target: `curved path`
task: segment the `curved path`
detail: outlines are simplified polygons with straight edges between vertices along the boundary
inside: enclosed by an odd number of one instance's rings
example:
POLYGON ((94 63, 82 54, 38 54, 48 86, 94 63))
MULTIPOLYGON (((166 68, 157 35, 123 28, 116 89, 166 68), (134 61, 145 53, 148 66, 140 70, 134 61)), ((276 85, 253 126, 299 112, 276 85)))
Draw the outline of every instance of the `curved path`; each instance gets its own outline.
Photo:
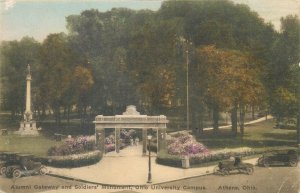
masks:
MULTIPOLYGON (((82 181, 95 183, 99 184, 122 185, 142 185, 147 184, 148 170, 148 156, 141 156, 142 146, 140 145, 126 148, 120 152, 117 156, 115 152, 109 153, 103 157, 101 161, 94 165, 77 168, 68 169, 60 168, 49 168, 50 172, 50 175, 53 175, 61 177, 66 177, 72 179, 78 179, 82 181)), ((185 169, 172 167, 161 165, 155 163, 156 156, 155 155, 151 157, 152 171, 152 181, 154 184, 167 182, 182 179, 189 178, 197 176, 206 175, 212 173, 215 166, 204 167, 200 168, 193 168, 185 169)), ((253 159, 245 161, 251 163, 255 163, 257 159, 253 159)))
MULTIPOLYGON (((250 122, 245 122, 244 125, 249 125, 260 122, 271 119, 273 119, 273 116, 269 115, 266 116, 268 117, 262 117, 255 120, 249 121, 250 122)), ((230 125, 219 126, 220 129, 225 128, 229 128, 233 125, 230 124, 230 125)), ((211 130, 214 128, 212 127, 206 127, 208 128, 203 128, 203 130, 211 130)), ((171 134, 174 134, 178 132, 179 131, 174 131, 176 132, 171 132, 171 134)), ((185 130, 181 130, 180 132, 187 131, 185 130)), ((189 132, 191 131, 190 129, 189 132)))
MULTIPOLYGON (((120 151, 120 153, 111 152, 105 155, 99 163, 93 165, 77 168, 72 168, 70 169, 49 167, 50 175, 68 178, 86 182, 90 182, 100 184, 123 185, 142 185, 147 184, 148 170, 148 156, 142 156, 142 144, 137 146, 130 146, 120 151)), ((153 153, 151 158, 152 168, 152 180, 154 184, 166 182, 198 176, 205 175, 212 173, 215 166, 204 167, 200 168, 193 168, 185 169, 172 167, 156 164, 155 160, 157 156, 153 153)), ((244 124, 251 124, 264 121, 265 117, 258 119, 244 124)), ((257 159, 257 158, 246 160, 247 162, 255 164, 257 159)), ((222 128, 230 127, 230 125, 219 127, 222 128)), ((205 128, 206 131, 213 128, 205 128)), ((268 120, 273 117, 268 116, 268 120)))

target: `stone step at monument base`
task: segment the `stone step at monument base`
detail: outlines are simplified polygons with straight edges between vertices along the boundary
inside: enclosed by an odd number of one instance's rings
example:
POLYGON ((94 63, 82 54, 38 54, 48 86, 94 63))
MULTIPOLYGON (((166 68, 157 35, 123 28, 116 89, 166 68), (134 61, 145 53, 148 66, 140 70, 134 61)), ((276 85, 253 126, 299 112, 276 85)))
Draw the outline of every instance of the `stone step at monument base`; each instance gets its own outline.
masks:
POLYGON ((39 131, 36 127, 36 122, 32 121, 30 122, 22 122, 20 123, 20 127, 18 131, 15 132, 15 134, 31 136, 37 136, 39 135, 39 131))
POLYGON ((15 134, 26 136, 38 136, 39 134, 38 130, 23 130, 19 129, 21 130, 15 132, 15 134))

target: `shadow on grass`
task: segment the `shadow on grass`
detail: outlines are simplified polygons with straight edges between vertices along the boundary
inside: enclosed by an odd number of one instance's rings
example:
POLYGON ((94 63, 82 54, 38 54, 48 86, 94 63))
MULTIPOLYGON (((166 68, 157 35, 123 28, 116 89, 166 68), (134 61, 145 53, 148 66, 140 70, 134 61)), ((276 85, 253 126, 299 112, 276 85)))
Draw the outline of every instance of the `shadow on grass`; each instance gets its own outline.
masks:
POLYGON ((262 134, 264 136, 262 137, 277 139, 292 140, 296 140, 295 135, 295 133, 266 133, 262 134))
POLYGON ((241 147, 248 147, 255 148, 275 146, 293 146, 296 144, 296 140, 295 133, 271 133, 274 131, 271 126, 270 128, 253 126, 247 131, 249 131, 242 136, 240 133, 236 134, 236 135, 232 133, 230 129, 222 129, 217 132, 211 130, 205 131, 197 136, 197 140, 205 145, 210 149, 236 148, 241 147), (250 131, 253 127, 253 129, 250 133, 250 131))
POLYGON ((45 122, 39 123, 42 128, 42 132, 44 136, 51 137, 53 137, 55 133, 61 134, 65 136, 72 135, 72 136, 85 135, 93 135, 95 130, 94 129, 94 124, 92 123, 86 123, 85 125, 81 125, 80 122, 70 122, 69 124, 64 122, 65 123, 61 123, 58 127, 55 123, 51 122, 48 122, 44 121, 45 122))
POLYGON ((216 132, 213 130, 207 130, 202 133, 201 133, 197 135, 197 139, 201 140, 204 139, 218 139, 235 138, 240 136, 240 134, 235 134, 230 131, 231 130, 225 129, 221 129, 223 130, 218 130, 218 132, 216 132))
POLYGON ((294 146, 296 143, 296 141, 291 141, 279 140, 273 141, 275 140, 267 140, 261 141, 245 139, 242 140, 241 138, 238 138, 234 139, 227 139, 211 140, 207 139, 201 140, 202 143, 210 149, 229 148, 247 147, 256 148, 266 147, 275 146, 294 146))

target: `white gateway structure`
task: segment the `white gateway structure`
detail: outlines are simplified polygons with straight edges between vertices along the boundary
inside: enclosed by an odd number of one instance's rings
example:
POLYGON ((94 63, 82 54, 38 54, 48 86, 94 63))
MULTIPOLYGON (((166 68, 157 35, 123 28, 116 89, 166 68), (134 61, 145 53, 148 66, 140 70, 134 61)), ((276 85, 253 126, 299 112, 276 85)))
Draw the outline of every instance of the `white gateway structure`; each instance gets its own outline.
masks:
POLYGON ((15 133, 22 135, 30 135, 35 136, 39 135, 38 129, 36 127, 36 123, 33 119, 33 114, 31 110, 31 78, 30 67, 28 64, 27 68, 26 87, 26 108, 24 113, 24 117, 23 121, 20 122, 20 127, 18 131, 15 133))
POLYGON ((108 116, 99 115, 95 117, 95 128, 96 144, 99 150, 103 153, 105 153, 105 128, 115 128, 115 143, 116 141, 115 147, 115 151, 119 154, 120 146, 120 131, 122 128, 142 129, 142 144, 143 146, 142 155, 146 155, 147 141, 147 132, 151 132, 152 130, 156 130, 157 153, 160 149, 164 149, 166 145, 166 130, 167 126, 166 126, 169 121, 167 120, 166 116, 162 115, 156 116, 152 116, 142 115, 137 111, 135 106, 131 105, 127 106, 126 111, 122 115, 108 116))

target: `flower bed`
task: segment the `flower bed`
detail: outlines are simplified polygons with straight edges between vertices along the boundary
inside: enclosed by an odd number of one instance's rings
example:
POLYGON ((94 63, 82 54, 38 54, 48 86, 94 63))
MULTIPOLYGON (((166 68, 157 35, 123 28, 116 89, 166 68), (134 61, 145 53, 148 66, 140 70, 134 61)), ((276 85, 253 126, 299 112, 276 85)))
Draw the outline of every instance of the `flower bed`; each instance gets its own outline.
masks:
MULTIPOLYGON (((105 152, 107 153, 113 151, 115 151, 115 136, 113 135, 109 135, 109 136, 105 138, 105 152)), ((122 149, 126 147, 127 146, 124 142, 124 139, 120 139, 120 149, 122 149)))
MULTIPOLYGON (((226 148, 221 150, 213 151, 208 154, 190 154, 189 157, 189 161, 191 166, 196 165, 207 164, 216 162, 229 159, 232 156, 239 156, 244 157, 255 156, 274 151, 279 150, 283 150, 296 149, 298 148, 288 147, 277 147, 257 148, 255 149, 247 147, 240 147, 242 148, 238 148, 228 149, 226 148)), ((181 162, 182 156, 178 155, 171 155, 167 152, 162 151, 161 153, 160 151, 156 161, 159 164, 166 165, 176 167, 182 167, 181 162)))
POLYGON ((93 151, 96 149, 95 142, 95 137, 93 136, 81 136, 74 138, 73 138, 69 136, 69 137, 65 139, 63 144, 59 146, 56 146, 50 147, 47 153, 48 156, 64 156, 68 155, 84 153, 86 152, 93 151))
POLYGON ((156 161, 159 164, 167 165, 177 167, 181 167, 182 163, 181 161, 185 156, 189 157, 191 163, 193 164, 206 159, 212 156, 211 155, 211 154, 207 148, 202 144, 196 141, 196 139, 191 135, 187 133, 178 133, 174 135, 168 140, 167 141, 167 150, 165 151, 160 151, 156 161))
POLYGON ((179 132, 169 138, 167 142, 168 145, 166 150, 160 151, 156 160, 158 164, 160 164, 177 167, 181 167, 182 163, 181 161, 184 157, 188 157, 190 166, 205 164, 205 165, 223 160, 229 159, 232 156, 236 156, 247 157, 261 154, 276 150, 283 149, 292 148, 290 147, 277 147, 261 148, 257 148, 253 149, 248 147, 244 147, 229 149, 226 148, 221 150, 214 151, 210 151, 202 144, 196 141, 193 136, 186 132, 179 132))
POLYGON ((197 155, 202 156, 209 155, 210 153, 208 149, 202 144, 196 141, 196 140, 192 135, 185 133, 178 133, 169 140, 167 141, 168 143, 167 151, 170 155, 189 156, 195 156, 197 155))
POLYGON ((105 151, 106 153, 109 152, 114 151, 115 149, 115 136, 113 135, 109 135, 109 136, 105 138, 105 145, 104 149, 105 147, 105 151))
POLYGON ((42 162, 44 164, 49 166, 60 167, 68 168, 79 167, 94 164, 100 161, 102 157, 101 153, 99 150, 95 150, 95 151, 88 152, 86 153, 76 154, 61 156, 53 156, 41 157, 37 159, 42 162))
POLYGON ((100 151, 96 150, 95 140, 95 136, 79 136, 75 138, 69 136, 65 139, 63 144, 59 146, 54 146, 48 149, 47 155, 49 156, 38 158, 43 164, 56 167, 66 167, 68 168, 77 167, 94 164, 100 161, 102 155, 100 151))

